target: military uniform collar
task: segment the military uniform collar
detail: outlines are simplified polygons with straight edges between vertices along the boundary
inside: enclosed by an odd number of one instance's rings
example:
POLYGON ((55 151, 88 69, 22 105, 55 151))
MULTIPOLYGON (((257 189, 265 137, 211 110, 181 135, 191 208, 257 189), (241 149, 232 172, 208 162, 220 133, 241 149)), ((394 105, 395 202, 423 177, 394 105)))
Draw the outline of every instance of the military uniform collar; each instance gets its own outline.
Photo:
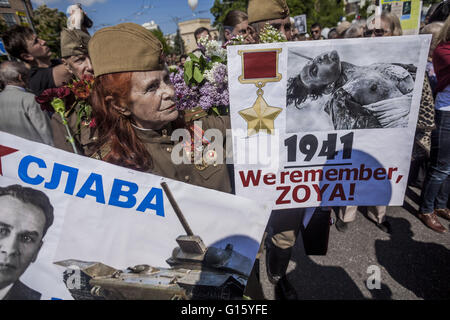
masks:
POLYGON ((170 137, 172 133, 172 125, 169 123, 161 129, 160 130, 156 130, 140 128, 133 124, 133 127, 138 137, 144 142, 155 143, 159 143, 164 142, 166 143, 171 141, 170 137))

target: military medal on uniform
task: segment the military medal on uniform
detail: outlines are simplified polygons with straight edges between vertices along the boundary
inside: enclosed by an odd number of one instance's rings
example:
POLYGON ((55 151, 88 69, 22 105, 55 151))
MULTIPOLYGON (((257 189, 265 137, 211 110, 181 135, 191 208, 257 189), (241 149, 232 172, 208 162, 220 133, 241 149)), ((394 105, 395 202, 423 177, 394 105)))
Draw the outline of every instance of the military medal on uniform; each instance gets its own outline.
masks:
POLYGON ((247 122, 248 132, 248 136, 253 135, 265 130, 267 133, 274 134, 274 124, 275 120, 281 112, 282 108, 270 106, 263 97, 264 91, 261 89, 269 82, 278 82, 282 79, 282 75, 278 71, 278 56, 282 49, 279 48, 275 49, 243 50, 239 50, 238 53, 242 59, 242 73, 238 79, 241 84, 255 84, 258 89, 256 92, 257 98, 252 107, 239 111, 239 115, 247 122))
POLYGON ((191 159, 194 163, 195 168, 200 171, 204 170, 210 165, 217 166, 218 154, 214 149, 208 149, 208 146, 212 143, 204 135, 204 131, 194 123, 189 128, 194 137, 191 136, 191 142, 185 142, 184 147, 187 155, 191 155, 191 159), (196 147, 194 141, 196 139, 202 142, 202 144, 196 147), (205 155, 202 154, 205 153, 205 155))

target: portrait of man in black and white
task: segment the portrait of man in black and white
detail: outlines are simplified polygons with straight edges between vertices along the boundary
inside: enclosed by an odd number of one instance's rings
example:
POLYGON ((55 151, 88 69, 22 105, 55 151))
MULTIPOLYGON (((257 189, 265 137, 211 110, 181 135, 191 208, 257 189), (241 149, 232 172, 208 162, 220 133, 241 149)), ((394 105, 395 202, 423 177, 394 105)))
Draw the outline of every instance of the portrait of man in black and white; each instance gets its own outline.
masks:
POLYGON ((40 300, 41 294, 22 283, 19 279, 29 266, 29 265, 35 261, 43 244, 42 240, 48 229, 53 224, 53 208, 47 196, 41 191, 18 185, 13 185, 6 187, 0 187, 0 300, 40 300))
POLYGON ((289 52, 289 66, 291 61, 300 62, 300 67, 296 70, 288 71, 287 98, 287 123, 286 127, 288 132, 315 130, 323 131, 330 130, 365 129, 384 128, 403 128, 408 126, 409 117, 415 80, 416 67, 412 64, 388 63, 380 62, 370 63, 370 57, 363 59, 369 63, 359 65, 343 60, 337 50, 324 51, 312 57, 295 48, 291 48, 289 52))

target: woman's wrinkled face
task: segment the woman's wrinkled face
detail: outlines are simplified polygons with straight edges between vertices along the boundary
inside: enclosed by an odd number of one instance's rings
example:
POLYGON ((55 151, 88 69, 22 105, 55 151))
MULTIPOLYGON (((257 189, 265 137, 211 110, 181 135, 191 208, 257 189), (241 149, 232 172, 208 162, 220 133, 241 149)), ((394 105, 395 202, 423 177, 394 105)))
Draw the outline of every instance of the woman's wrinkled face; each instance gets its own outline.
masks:
POLYGON ((148 129, 158 130, 168 123, 177 119, 178 115, 178 111, 176 108, 174 97, 174 88, 170 80, 168 70, 154 71, 134 72, 131 79, 131 88, 129 109, 131 113, 131 116, 137 126, 141 128, 148 129))
POLYGON ((339 78, 341 69, 340 60, 339 56, 337 52, 333 50, 333 51, 319 55, 305 65, 300 73, 301 79, 304 84, 308 87, 315 86, 317 87, 327 85, 334 82, 339 78))

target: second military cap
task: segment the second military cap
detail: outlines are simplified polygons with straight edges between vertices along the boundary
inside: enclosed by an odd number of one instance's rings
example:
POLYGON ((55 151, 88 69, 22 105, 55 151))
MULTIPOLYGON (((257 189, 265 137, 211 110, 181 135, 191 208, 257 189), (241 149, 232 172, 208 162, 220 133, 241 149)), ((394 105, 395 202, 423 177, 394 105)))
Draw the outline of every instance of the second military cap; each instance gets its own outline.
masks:
POLYGON ((262 21, 280 19, 286 18, 289 14, 289 9, 287 5, 285 0, 250 0, 248 6, 247 15, 248 13, 248 22, 251 23, 262 21))
POLYGON ((63 29, 60 36, 61 40, 60 42, 61 46, 61 57, 64 58, 72 56, 79 55, 88 54, 88 43, 90 39, 90 35, 81 30, 75 29, 76 30, 63 29))

